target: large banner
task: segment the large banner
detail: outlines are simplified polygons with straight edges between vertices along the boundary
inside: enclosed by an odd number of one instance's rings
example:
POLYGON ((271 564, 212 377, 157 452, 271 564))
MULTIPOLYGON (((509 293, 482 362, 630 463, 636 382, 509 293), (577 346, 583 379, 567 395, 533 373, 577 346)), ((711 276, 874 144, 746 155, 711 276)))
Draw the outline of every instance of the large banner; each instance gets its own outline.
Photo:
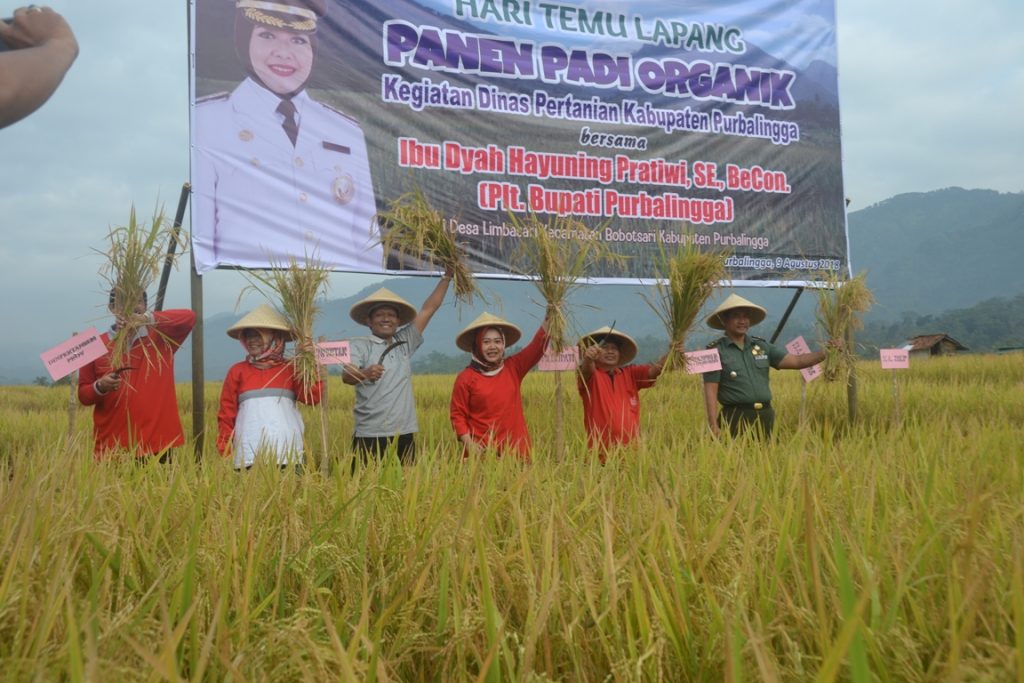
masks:
POLYGON ((471 255, 475 272, 499 277, 517 273, 515 260, 521 236, 512 217, 532 212, 545 221, 560 216, 579 218, 583 225, 558 238, 598 240, 627 259, 591 276, 599 281, 656 277, 661 250, 674 250, 691 240, 704 250, 728 250, 731 278, 762 285, 814 281, 823 273, 849 269, 841 164, 834 0, 760 0, 584 2, 521 0, 193 0, 192 229, 197 268, 262 267, 314 253, 337 271, 374 272, 417 267, 381 253, 374 216, 406 191, 421 189, 471 255))

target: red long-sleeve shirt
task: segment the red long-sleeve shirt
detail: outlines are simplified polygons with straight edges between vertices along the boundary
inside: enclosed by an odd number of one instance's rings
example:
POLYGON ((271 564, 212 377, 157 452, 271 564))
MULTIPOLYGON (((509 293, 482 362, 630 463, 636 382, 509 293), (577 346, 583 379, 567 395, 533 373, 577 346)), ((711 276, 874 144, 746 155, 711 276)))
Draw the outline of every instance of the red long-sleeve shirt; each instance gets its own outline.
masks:
POLYGON ((547 342, 547 332, 542 327, 524 349, 506 359, 500 372, 489 377, 468 366, 455 379, 450 407, 451 422, 458 438, 468 433, 475 442, 483 446, 492 446, 500 453, 510 451, 525 459, 529 459, 531 443, 522 406, 521 383, 528 371, 536 365, 543 355, 547 342))
POLYGON ((232 366, 223 382, 218 415, 218 430, 217 449, 223 455, 227 454, 231 444, 239 408, 239 396, 245 392, 266 389, 285 389, 294 392, 297 400, 308 405, 315 405, 320 402, 322 395, 322 381, 317 382, 307 390, 305 386, 295 374, 292 363, 286 363, 263 369, 254 366, 245 360, 232 366))
POLYGON ((654 386, 657 380, 650 379, 650 365, 637 365, 614 369, 611 373, 600 369, 595 369, 586 383, 578 376, 577 387, 583 401, 584 422, 590 448, 599 450, 603 457, 604 450, 616 444, 627 444, 639 435, 640 419, 639 390, 654 386))
POLYGON ((173 355, 190 333, 195 323, 195 313, 189 309, 163 311, 154 313, 154 324, 148 327, 147 334, 135 341, 128 353, 125 365, 130 368, 121 374, 122 384, 120 388, 101 395, 96 392, 94 383, 113 370, 109 353, 112 343, 108 334, 101 335, 108 353, 82 368, 79 375, 78 398, 82 404, 93 406, 95 454, 99 460, 106 452, 117 449, 131 449, 141 458, 185 443, 175 394, 173 355))

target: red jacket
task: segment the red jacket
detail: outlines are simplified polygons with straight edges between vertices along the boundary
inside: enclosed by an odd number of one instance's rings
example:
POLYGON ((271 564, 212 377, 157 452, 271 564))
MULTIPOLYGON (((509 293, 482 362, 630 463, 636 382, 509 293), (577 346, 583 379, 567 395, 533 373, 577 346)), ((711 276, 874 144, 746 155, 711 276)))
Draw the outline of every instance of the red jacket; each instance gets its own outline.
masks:
POLYGON ((154 313, 155 324, 147 327, 147 335, 137 340, 130 349, 126 363, 130 369, 124 372, 120 389, 101 395, 94 390, 95 381, 112 371, 109 352, 112 344, 108 334, 101 335, 109 353, 82 368, 79 375, 78 398, 82 404, 94 406, 93 416, 95 446, 94 451, 98 460, 106 452, 117 449, 131 449, 139 457, 151 455, 185 443, 177 405, 174 378, 173 356, 195 325, 195 313, 190 310, 168 310, 154 313))
POLYGON ((322 380, 307 390, 295 374, 293 363, 286 363, 263 369, 258 368, 244 360, 232 366, 223 382, 218 415, 218 430, 217 449, 222 455, 226 455, 230 449, 239 406, 239 396, 244 392, 270 388, 275 389, 287 389, 294 392, 298 401, 310 405, 315 405, 320 402, 322 394, 322 380))
POLYGON ((590 448, 597 449, 602 453, 615 444, 627 444, 639 434, 640 419, 639 390, 654 386, 656 381, 649 378, 651 365, 637 365, 614 369, 611 374, 607 371, 596 368, 585 384, 581 375, 577 380, 577 387, 583 401, 584 422, 590 448))
POLYGON ((547 333, 542 327, 523 350, 505 359, 503 369, 495 376, 487 376, 469 366, 460 372, 455 381, 450 407, 451 422, 458 438, 469 433, 474 441, 483 446, 493 446, 500 454, 511 450, 524 459, 529 459, 531 444, 522 406, 521 385, 523 378, 539 361, 543 355, 547 342, 547 333))

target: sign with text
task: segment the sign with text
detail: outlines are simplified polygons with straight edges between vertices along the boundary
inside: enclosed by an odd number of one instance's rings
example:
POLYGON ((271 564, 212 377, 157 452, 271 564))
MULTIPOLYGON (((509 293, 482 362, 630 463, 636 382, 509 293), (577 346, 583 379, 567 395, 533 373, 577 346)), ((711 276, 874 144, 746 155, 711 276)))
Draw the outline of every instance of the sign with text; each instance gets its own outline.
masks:
POLYGON ((332 342, 320 342, 315 344, 315 349, 318 362, 323 365, 346 364, 350 362, 350 345, 349 341, 336 341, 332 342))
POLYGON ((910 365, 909 360, 910 356, 908 350, 900 348, 894 348, 892 349, 879 349, 880 354, 881 366, 884 369, 909 369, 910 365))
POLYGON ((538 364, 537 369, 542 372, 555 371, 563 371, 572 370, 576 368, 579 362, 578 351, 575 346, 565 348, 561 354, 555 354, 549 347, 545 352, 538 364))
POLYGON ((722 368, 720 356, 717 348, 696 351, 688 352, 684 353, 686 372, 689 374, 697 374, 721 370, 722 368))
MULTIPOLYGON (((797 355, 810 353, 810 349, 802 335, 798 337, 786 344, 785 348, 790 354, 797 355)), ((800 371, 805 383, 809 383, 822 375, 824 371, 820 363, 806 368, 804 368, 800 371)))
POLYGON ((108 351, 100 335, 94 327, 75 335, 68 340, 55 347, 40 354, 41 359, 53 381, 57 381, 80 368, 103 356, 108 351))
POLYGON ((625 270, 610 262, 588 274, 595 280, 612 282, 654 277, 659 253, 695 245, 703 251, 728 251, 728 279, 760 285, 814 281, 849 269, 840 147, 835 0, 719 0, 714 3, 496 0, 327 0, 323 17, 278 4, 193 0, 191 95, 192 239, 197 269, 273 266, 314 253, 329 269, 358 272, 431 269, 429 262, 384 253, 375 235, 374 216, 412 188, 420 188, 448 231, 464 246, 474 273, 501 278, 520 272, 520 243, 531 231, 519 219, 537 216, 555 239, 598 242, 630 264, 625 270), (300 26, 287 70, 260 67, 263 50, 277 27, 300 26))

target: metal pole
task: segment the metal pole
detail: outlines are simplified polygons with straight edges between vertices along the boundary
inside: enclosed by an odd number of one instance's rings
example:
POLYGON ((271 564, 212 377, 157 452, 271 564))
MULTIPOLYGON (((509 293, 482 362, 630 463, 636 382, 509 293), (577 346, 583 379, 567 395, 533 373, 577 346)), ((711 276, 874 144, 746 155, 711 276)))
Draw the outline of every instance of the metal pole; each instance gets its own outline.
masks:
POLYGON ((190 183, 187 182, 183 184, 173 226, 173 235, 169 241, 167 252, 157 292, 154 311, 163 311, 164 298, 177 244, 180 238, 181 227, 190 192, 190 183))
POLYGON ((794 295, 769 341, 770 343, 774 344, 780 335, 805 287, 797 287, 794 295))
POLYGON ((196 323, 192 333, 192 418, 194 453, 197 463, 202 460, 204 447, 205 425, 205 407, 204 390, 205 378, 203 358, 204 352, 204 325, 202 280, 196 271, 193 251, 191 259, 191 307, 196 316, 196 323))

